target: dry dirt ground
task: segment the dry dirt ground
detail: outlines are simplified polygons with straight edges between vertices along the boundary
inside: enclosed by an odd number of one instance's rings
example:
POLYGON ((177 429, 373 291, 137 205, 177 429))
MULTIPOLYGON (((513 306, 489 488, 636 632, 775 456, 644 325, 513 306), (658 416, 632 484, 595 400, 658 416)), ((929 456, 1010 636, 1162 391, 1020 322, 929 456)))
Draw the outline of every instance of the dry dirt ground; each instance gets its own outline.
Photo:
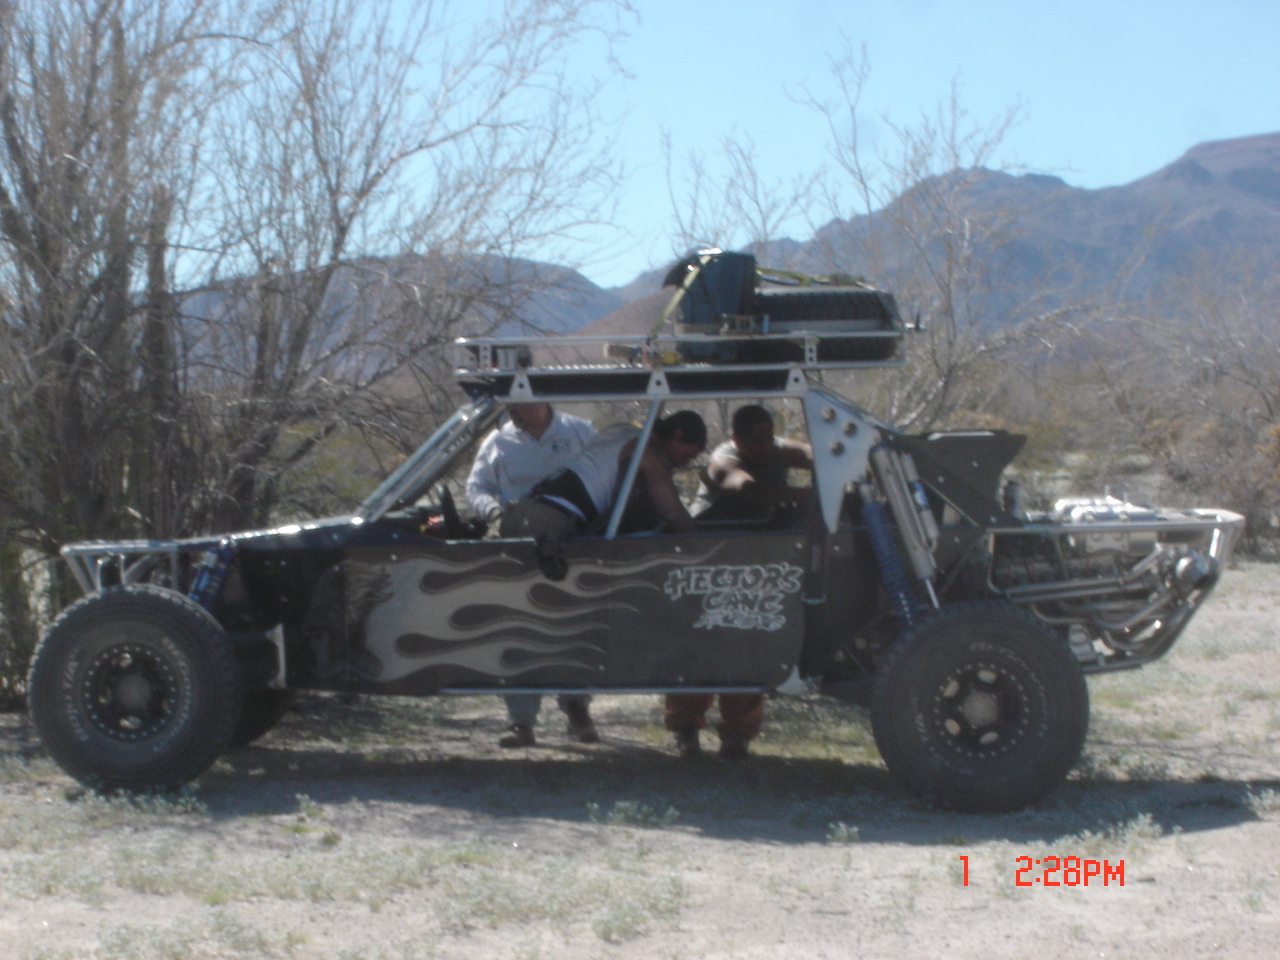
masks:
POLYGON ((260 744, 225 757, 186 796, 133 802, 85 794, 43 758, 23 716, 0 716, 0 958, 155 958, 555 958, 808 958, 831 957, 1134 958, 1275 957, 1280 920, 1280 567, 1245 564, 1233 570, 1168 659, 1145 670, 1091 680, 1093 720, 1085 756, 1069 782, 1041 805, 1008 816, 972 816, 938 811, 905 795, 884 772, 860 711, 820 700, 770 702, 768 727, 749 762, 681 762, 670 754, 654 698, 601 698, 596 707, 605 742, 591 747, 567 743, 552 709, 540 747, 507 753, 494 747, 502 716, 493 698, 427 701, 309 698, 260 744), (1074 859, 1105 866, 1109 880, 1072 872, 1074 859), (1055 855, 1065 868, 1046 877, 1042 861, 1055 855))

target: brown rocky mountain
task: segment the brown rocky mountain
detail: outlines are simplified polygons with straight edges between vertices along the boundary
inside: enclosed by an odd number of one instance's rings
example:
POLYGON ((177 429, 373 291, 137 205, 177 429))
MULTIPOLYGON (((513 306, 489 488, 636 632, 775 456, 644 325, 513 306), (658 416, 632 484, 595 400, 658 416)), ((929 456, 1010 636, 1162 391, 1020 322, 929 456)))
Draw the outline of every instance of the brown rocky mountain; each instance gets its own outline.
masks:
POLYGON ((583 336, 593 336, 644 335, 654 329, 671 298, 673 290, 656 287, 662 280, 660 275, 653 278, 655 286, 592 323, 579 332, 583 336))
MULTIPOLYGON (((980 308, 995 321, 1015 320, 1023 304, 1051 305, 1065 303, 1144 304, 1176 316, 1185 282, 1215 275, 1233 281, 1259 272, 1272 273, 1280 259, 1280 132, 1198 144, 1166 167, 1126 185, 1093 190, 1070 186, 1058 177, 1039 174, 1016 175, 986 170, 957 172, 958 206, 962 214, 1002 220, 1002 229, 977 252, 986 265, 988 291, 980 308)), ((910 194, 897 198, 888 210, 826 224, 809 241, 782 240, 757 252, 761 262, 818 273, 836 270, 861 275, 892 290, 900 285, 917 253, 894 229, 895 206, 916 200, 910 194), (876 270, 860 253, 874 233, 883 255, 876 270)), ((590 325, 583 333, 642 333, 654 325, 666 299, 652 296, 663 276, 658 269, 613 292, 632 302, 590 325)), ((912 190, 935 190, 940 183, 928 180, 912 190)))

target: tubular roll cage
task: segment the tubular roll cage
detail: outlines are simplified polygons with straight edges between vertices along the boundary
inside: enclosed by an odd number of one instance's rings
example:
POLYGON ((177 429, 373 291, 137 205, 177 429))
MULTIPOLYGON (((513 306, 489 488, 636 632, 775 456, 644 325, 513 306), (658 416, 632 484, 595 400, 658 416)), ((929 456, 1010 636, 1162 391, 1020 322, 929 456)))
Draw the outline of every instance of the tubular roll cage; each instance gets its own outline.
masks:
MULTIPOLYGON (((497 421, 505 405, 524 402, 641 401, 649 404, 639 443, 646 444, 664 402, 671 399, 707 400, 788 397, 803 400, 812 432, 817 424, 825 424, 831 460, 840 458, 849 445, 865 459, 877 428, 891 429, 872 414, 813 384, 811 377, 826 370, 855 370, 901 365, 903 359, 817 361, 819 342, 891 342, 901 339, 902 329, 822 334, 752 334, 744 339, 790 344, 803 350, 805 362, 718 365, 680 362, 681 344, 704 345, 718 340, 717 336, 682 334, 629 337, 487 338, 458 339, 453 346, 456 379, 471 401, 452 415, 422 446, 376 488, 348 519, 355 525, 373 522, 429 484, 477 435, 497 421), (849 440, 861 431, 862 441, 853 445, 849 440)), ((206 551, 223 539, 247 539, 253 532, 177 540, 91 541, 65 545, 61 552, 83 592, 92 594, 112 585, 145 582, 157 574, 176 589, 182 589, 189 565, 183 558, 206 551)), ((823 497, 823 515, 834 530, 844 483, 835 482, 823 497)), ((606 537, 616 537, 626 498, 620 497, 609 519, 606 537)), ((634 457, 624 478, 624 489, 629 491, 639 467, 634 457)))

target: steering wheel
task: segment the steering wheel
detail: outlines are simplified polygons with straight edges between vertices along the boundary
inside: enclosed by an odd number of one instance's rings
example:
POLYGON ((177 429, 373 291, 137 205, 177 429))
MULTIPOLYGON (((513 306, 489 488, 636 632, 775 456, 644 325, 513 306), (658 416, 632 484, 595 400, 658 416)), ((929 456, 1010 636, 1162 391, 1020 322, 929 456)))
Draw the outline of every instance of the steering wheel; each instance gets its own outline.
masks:
POLYGON ((444 525, 445 538, 452 540, 460 539, 465 531, 453 497, 447 486, 442 484, 439 488, 438 495, 440 510, 444 525))

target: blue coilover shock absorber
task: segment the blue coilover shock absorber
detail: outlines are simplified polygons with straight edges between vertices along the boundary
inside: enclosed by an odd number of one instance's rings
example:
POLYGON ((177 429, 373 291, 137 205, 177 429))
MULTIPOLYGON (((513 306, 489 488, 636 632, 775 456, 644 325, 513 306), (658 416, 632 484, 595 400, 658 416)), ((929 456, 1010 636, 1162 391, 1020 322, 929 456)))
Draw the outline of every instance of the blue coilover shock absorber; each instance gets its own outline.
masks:
POLYGON ((234 550, 230 540, 224 539, 206 552, 194 570, 188 596, 209 611, 213 612, 224 587, 234 550))
POLYGON ((883 586, 890 599, 890 603, 896 617, 904 628, 912 624, 915 620, 916 606, 912 596, 911 584, 904 567, 900 553, 894 540, 885 505, 864 494, 861 513, 869 534, 880 571, 883 586))

